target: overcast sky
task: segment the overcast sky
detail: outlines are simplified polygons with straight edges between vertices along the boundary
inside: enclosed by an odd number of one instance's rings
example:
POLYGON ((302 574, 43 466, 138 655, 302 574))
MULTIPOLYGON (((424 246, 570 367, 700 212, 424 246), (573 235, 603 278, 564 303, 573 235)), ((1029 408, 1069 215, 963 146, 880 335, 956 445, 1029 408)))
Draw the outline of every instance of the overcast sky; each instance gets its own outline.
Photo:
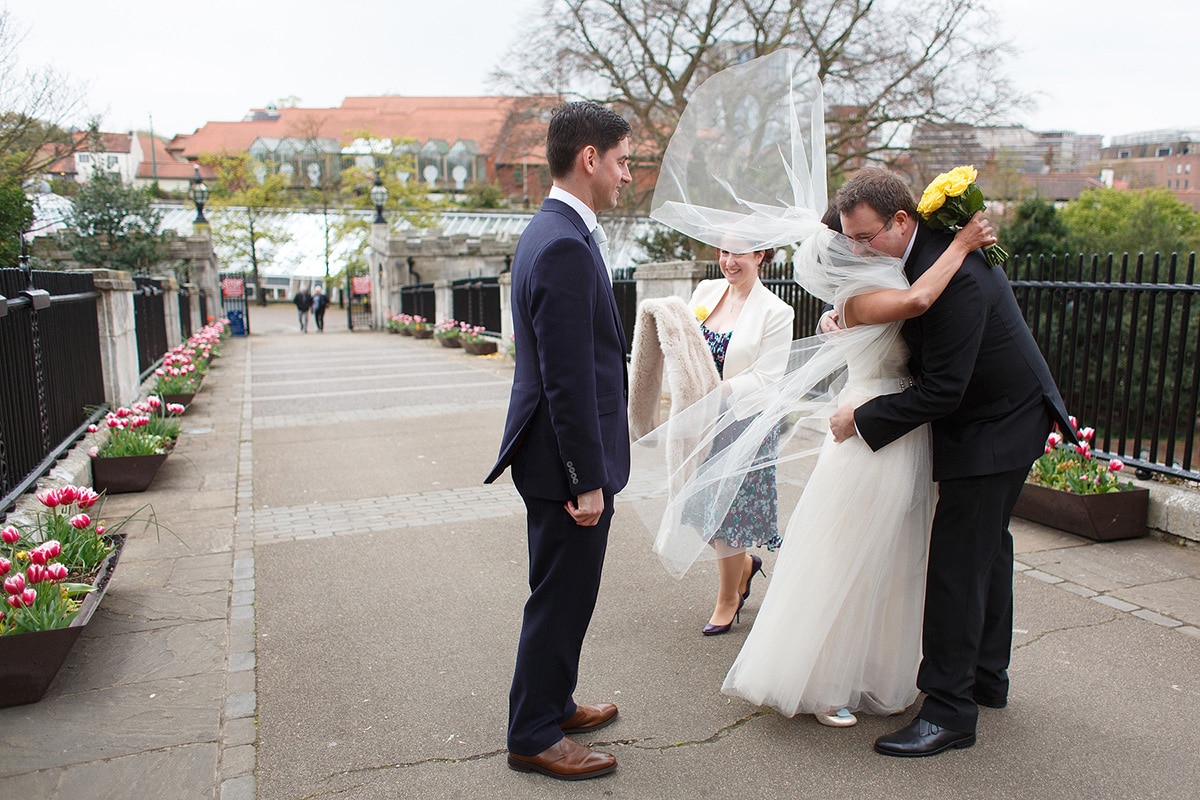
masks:
MULTIPOLYGON (((330 107, 353 95, 474 95, 491 93, 484 80, 520 29, 521 20, 540 6, 539 0, 449 0, 442 2, 343 0, 333 4, 314 0, 210 0, 192 3, 127 4, 105 14, 96 0, 0 0, 27 34, 20 51, 22 66, 52 65, 87 87, 88 110, 101 116, 104 131, 148 128, 165 137, 190 132, 209 121, 237 121, 249 110, 294 95, 304 107, 330 107)), ((1186 0, 991 0, 1020 54, 1008 67, 1016 86, 1038 97, 1038 109, 1016 120, 1036 130, 1063 130, 1110 135, 1159 128, 1200 128, 1200 112, 1195 85, 1195 37, 1200 28, 1200 3, 1186 0)))

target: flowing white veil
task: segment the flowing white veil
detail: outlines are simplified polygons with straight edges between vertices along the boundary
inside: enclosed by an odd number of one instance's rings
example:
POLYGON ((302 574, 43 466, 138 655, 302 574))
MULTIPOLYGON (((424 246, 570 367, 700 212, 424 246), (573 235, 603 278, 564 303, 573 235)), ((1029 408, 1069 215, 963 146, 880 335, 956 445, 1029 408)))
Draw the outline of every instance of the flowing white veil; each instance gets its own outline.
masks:
MULTIPOLYGON (((849 297, 871 290, 908 287, 900 260, 878 254, 828 229, 819 221, 827 202, 822 84, 794 51, 782 50, 714 74, 695 91, 668 146, 655 191, 651 217, 668 226, 719 249, 734 239, 750 250, 799 244, 794 260, 796 281, 813 295, 839 306, 849 297)), ((760 389, 724 397, 721 388, 685 409, 673 409, 666 423, 634 443, 632 483, 621 496, 656 534, 655 549, 670 572, 680 577, 696 559, 716 556, 709 540, 720 530, 748 473, 815 455, 826 443, 828 420, 848 379, 847 365, 880 365, 895 349, 900 323, 858 327, 826 337, 812 337, 792 342, 788 353, 765 353, 761 359, 788 359, 788 368, 782 380, 760 389), (763 448, 776 430, 780 433, 778 449, 763 448)), ((856 374, 863 389, 887 390, 861 381, 874 377, 860 369, 856 374)), ((776 532, 763 532, 763 542, 776 532)))

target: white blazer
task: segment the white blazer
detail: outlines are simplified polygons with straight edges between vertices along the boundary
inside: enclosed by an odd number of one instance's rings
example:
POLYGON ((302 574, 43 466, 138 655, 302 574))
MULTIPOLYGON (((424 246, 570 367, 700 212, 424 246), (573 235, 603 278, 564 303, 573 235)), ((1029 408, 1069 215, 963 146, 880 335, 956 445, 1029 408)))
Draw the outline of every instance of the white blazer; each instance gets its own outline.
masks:
MULTIPOLYGON (((764 286, 760 280, 757 280, 733 328, 723 367, 723 377, 734 395, 756 390, 779 380, 786 370, 788 361, 787 345, 792 341, 793 325, 795 313, 793 308, 764 286), (760 358, 769 353, 773 356, 766 359, 760 358)), ((700 305, 712 312, 729 288, 728 280, 720 279, 700 281, 687 305, 693 310, 700 305)))

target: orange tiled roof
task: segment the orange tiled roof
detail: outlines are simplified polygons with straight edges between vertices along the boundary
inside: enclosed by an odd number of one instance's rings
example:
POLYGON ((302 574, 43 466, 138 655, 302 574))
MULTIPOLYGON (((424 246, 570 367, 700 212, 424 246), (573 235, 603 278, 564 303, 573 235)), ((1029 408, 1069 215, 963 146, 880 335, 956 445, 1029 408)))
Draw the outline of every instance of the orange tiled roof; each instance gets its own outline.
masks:
POLYGON ((514 109, 522 104, 524 98, 497 96, 473 97, 347 97, 340 107, 319 109, 279 108, 274 119, 250 119, 239 122, 209 122, 192 134, 176 136, 168 147, 191 161, 208 152, 245 152, 258 137, 280 138, 316 136, 348 141, 358 132, 367 131, 377 137, 412 138, 422 142, 438 138, 452 144, 460 139, 475 141, 484 153, 493 153, 514 109))
MULTIPOLYGON (((152 179, 156 176, 160 179, 192 179, 194 172, 194 164, 168 151, 165 140, 143 134, 138 134, 144 157, 138 168, 137 177, 141 179, 152 179)), ((216 177, 211 168, 201 165, 200 173, 203 180, 212 180, 216 177)))

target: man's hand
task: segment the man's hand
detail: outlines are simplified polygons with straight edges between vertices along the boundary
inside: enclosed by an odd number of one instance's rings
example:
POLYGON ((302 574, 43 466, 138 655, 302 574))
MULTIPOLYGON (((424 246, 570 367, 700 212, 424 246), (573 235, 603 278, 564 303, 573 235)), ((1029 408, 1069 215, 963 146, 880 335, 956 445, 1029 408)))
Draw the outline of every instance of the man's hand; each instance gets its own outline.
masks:
POLYGON ((818 323, 818 332, 828 334, 836 332, 840 330, 838 322, 838 315, 836 311, 831 309, 822 314, 818 323))
POLYGON ((830 418, 830 426, 835 442, 841 442, 857 435, 854 419, 854 406, 847 405, 838 409, 830 418))
POLYGON ((604 510, 603 490, 598 488, 577 496, 574 502, 569 501, 564 505, 565 509, 575 521, 577 525, 589 527, 597 525, 604 510))

